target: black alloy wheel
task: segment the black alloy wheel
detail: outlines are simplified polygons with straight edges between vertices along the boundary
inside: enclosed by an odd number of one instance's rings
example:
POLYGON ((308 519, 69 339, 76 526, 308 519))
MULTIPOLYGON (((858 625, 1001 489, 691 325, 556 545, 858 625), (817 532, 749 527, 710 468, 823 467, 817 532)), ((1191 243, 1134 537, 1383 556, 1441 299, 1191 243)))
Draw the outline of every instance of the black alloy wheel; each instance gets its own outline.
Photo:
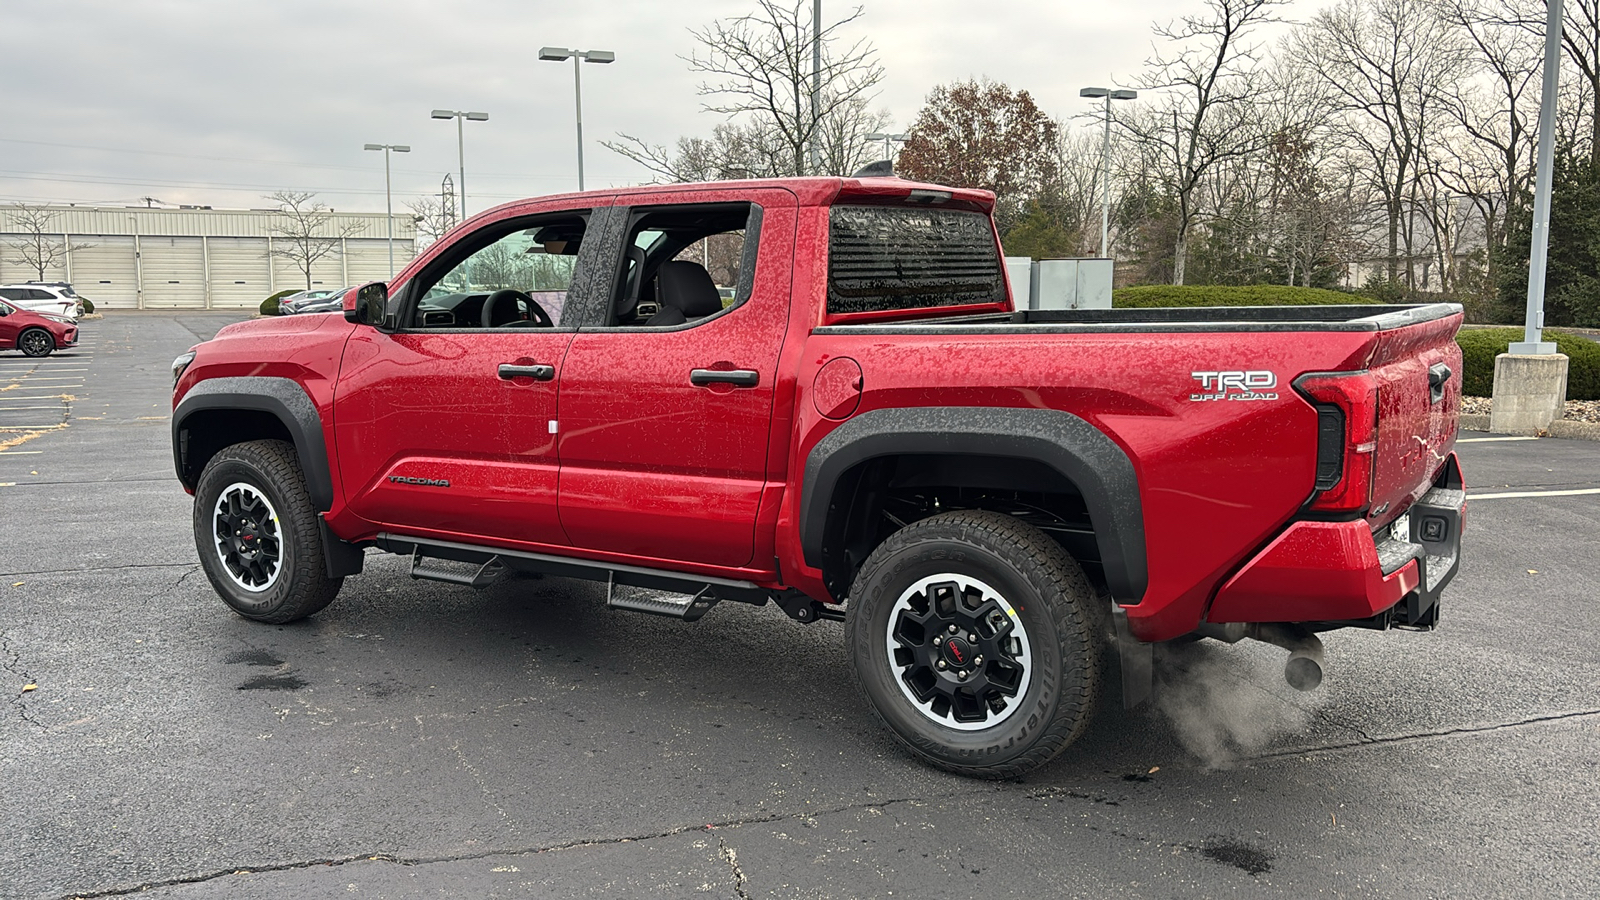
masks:
POLYGON ((1078 565, 1051 537, 1007 514, 967 509, 942 513, 901 528, 876 548, 858 571, 848 598, 846 628, 852 668, 868 704, 906 747, 931 764, 965 775, 993 778, 1016 777, 1046 763, 1079 736, 1092 718, 1100 684, 1104 652, 1103 615, 1096 615, 1099 599, 1078 565))
POLYGON ((27 357, 46 357, 57 348, 54 339, 50 333, 42 328, 30 328, 22 333, 18 339, 17 346, 27 357))
POLYGON ((307 490, 306 481, 292 445, 282 441, 253 441, 225 447, 207 462, 196 485, 193 521, 195 542, 204 571, 219 596, 240 616, 273 624, 282 624, 312 615, 330 604, 342 585, 342 577, 328 577, 317 514, 307 490))

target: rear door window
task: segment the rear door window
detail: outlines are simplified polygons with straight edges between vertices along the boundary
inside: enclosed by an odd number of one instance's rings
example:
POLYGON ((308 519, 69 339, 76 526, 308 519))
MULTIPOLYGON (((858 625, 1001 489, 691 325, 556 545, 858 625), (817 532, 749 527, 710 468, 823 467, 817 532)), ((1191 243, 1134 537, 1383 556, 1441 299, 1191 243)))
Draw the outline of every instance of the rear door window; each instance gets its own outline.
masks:
POLYGON ((830 314, 875 313, 1007 302, 999 251, 987 214, 962 210, 840 205, 830 209, 829 268, 827 310, 830 314))

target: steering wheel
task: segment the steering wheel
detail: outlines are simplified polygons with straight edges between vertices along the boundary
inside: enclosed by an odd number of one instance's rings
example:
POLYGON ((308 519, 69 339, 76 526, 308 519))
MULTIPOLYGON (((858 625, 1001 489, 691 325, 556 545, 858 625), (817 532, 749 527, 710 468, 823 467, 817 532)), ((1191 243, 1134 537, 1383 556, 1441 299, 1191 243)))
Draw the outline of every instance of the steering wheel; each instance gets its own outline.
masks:
POLYGON ((545 310, 527 294, 515 289, 502 289, 492 293, 486 298, 480 318, 480 322, 483 328, 508 327, 527 327, 554 328, 554 322, 545 310), (496 323, 495 312, 511 307, 512 315, 516 314, 515 304, 519 301, 526 304, 532 319, 514 319, 504 322, 496 323))

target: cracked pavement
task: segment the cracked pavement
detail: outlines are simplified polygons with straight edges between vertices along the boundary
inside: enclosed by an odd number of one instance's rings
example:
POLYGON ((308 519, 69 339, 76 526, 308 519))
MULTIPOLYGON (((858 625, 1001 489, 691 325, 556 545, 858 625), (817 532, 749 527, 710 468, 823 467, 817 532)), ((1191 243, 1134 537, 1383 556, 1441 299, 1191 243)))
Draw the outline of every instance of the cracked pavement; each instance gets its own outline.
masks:
MULTIPOLYGON (((0 845, 0 897, 38 899, 134 895, 162 898, 529 896, 956 897, 1592 896, 1600 877, 1600 625, 1594 606, 1600 559, 1600 501, 1586 497, 1486 501, 1471 508, 1463 572, 1447 594, 1443 626, 1432 634, 1343 631, 1327 635, 1327 678, 1320 692, 1299 694, 1282 683, 1282 652, 1249 642, 1162 648, 1163 703, 1125 714, 1110 695, 1085 738, 1022 783, 961 780, 911 761, 876 723, 850 683, 838 624, 796 625, 774 610, 722 604, 695 625, 605 610, 599 586, 550 578, 505 580, 482 592, 408 579, 403 559, 375 555, 326 612, 295 626, 259 626, 228 614, 195 565, 187 498, 172 478, 166 423, 169 359, 228 320, 225 315, 114 314, 86 324, 94 356, 69 427, 29 442, 36 454, 1 458, 0 553, 0 685, 13 707, 0 723, 0 801, 9 840, 0 845)), ((1600 482, 1600 444, 1545 440, 1461 445, 1469 488, 1600 482)))

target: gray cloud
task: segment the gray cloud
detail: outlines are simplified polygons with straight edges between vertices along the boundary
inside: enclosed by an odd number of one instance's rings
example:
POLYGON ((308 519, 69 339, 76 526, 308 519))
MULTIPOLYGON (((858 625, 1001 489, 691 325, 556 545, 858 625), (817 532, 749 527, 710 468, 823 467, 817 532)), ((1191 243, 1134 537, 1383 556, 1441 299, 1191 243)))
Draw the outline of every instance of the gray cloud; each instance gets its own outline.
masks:
MULTIPOLYGON (((7 0, 0 17, 8 41, 0 63, 0 198, 126 203, 146 194, 173 203, 262 206, 261 195, 280 188, 313 190, 337 208, 381 210, 383 181, 380 155, 361 151, 364 142, 410 143, 413 153, 394 158, 397 199, 437 190, 441 175, 456 168, 455 124, 427 118, 434 106, 487 110, 492 121, 467 124, 467 186, 472 207, 576 187, 571 65, 537 61, 540 45, 614 49, 616 64, 584 66, 587 176, 591 186, 638 184, 647 174, 597 143, 621 130, 661 143, 709 131, 719 118, 701 111, 695 80, 680 59, 694 48, 687 28, 750 10, 743 0, 676 2, 540 2, 489 0, 355 2, 150 0, 135 3, 80 0, 7 0)), ((905 128, 933 84, 986 75, 1032 91, 1050 114, 1066 117, 1084 111, 1077 87, 1133 74, 1149 51, 1149 24, 1199 7, 1171 0, 1134 5, 1078 2, 972 3, 967 0, 870 0, 853 33, 873 40, 889 75, 878 101, 905 128)))

